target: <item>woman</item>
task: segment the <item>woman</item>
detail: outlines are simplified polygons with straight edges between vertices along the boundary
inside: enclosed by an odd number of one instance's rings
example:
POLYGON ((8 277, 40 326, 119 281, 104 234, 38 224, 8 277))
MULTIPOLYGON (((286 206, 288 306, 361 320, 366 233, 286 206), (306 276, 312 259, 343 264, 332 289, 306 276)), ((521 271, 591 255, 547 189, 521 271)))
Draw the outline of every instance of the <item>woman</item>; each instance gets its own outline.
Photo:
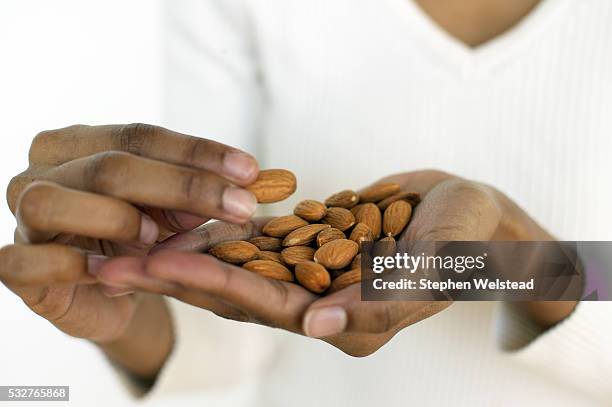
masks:
MULTIPOLYGON (((244 382, 247 393, 228 391, 224 398, 243 397, 246 405, 439 405, 447 402, 462 405, 583 405, 609 399, 611 320, 607 303, 534 303, 519 307, 500 307, 487 303, 363 303, 355 286, 320 301, 294 286, 278 291, 277 285, 218 263, 206 255, 161 249, 202 249, 227 236, 244 237, 256 232, 257 222, 239 226, 214 224, 174 237, 141 258, 160 237, 193 229, 210 217, 243 224, 253 214, 254 200, 242 189, 257 176, 255 160, 226 146, 192 139, 166 130, 138 125, 118 127, 75 127, 41 134, 32 145, 30 170, 14 179, 7 195, 19 222, 17 241, 38 244, 13 246, 2 250, 1 280, 62 331, 92 340, 144 389, 155 381, 151 394, 201 390, 203 405, 207 393, 244 382), (225 320, 183 303, 193 304, 229 319, 252 321, 282 329, 225 320), (70 244, 119 258, 86 257, 70 244), (162 298, 145 292, 174 296, 172 318, 162 298), (505 354, 499 347, 519 350, 505 354)), ((391 175, 406 188, 418 189, 426 196, 411 225, 412 237, 444 240, 524 239, 609 240, 611 218, 603 174, 610 174, 612 82, 612 6, 604 0, 586 2, 522 0, 420 1, 181 0, 167 3, 167 101, 169 127, 204 137, 213 137, 254 154, 263 168, 289 168, 297 174, 301 186, 295 198, 274 208, 273 213, 287 214, 299 198, 322 199, 341 188, 357 188, 391 175)))

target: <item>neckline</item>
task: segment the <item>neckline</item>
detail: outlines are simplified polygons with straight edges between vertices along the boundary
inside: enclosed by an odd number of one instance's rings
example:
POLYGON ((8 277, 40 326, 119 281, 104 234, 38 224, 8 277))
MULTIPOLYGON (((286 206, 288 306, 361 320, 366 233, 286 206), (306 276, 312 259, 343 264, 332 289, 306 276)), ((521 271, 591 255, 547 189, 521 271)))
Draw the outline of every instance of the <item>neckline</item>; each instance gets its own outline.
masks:
POLYGON ((463 76, 470 76, 491 70, 510 59, 547 29, 549 25, 569 4, 569 0, 543 0, 515 25, 505 32, 476 47, 471 47, 450 34, 440 26, 417 4, 412 0, 386 0, 395 10, 399 17, 405 20, 409 27, 414 33, 416 40, 427 54, 438 59, 444 60, 449 67, 463 76))

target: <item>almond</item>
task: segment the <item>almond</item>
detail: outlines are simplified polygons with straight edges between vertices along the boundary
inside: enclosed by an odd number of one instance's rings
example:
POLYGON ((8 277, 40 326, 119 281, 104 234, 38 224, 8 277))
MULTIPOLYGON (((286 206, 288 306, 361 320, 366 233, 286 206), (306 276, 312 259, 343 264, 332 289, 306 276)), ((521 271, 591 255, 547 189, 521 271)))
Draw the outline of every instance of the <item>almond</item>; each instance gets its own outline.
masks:
POLYGON ((307 246, 293 246, 285 249, 281 252, 281 258, 284 263, 289 266, 294 266, 301 262, 312 261, 315 253, 315 249, 307 246))
POLYGON ((346 235, 340 230, 336 228, 331 227, 323 230, 317 235, 316 242, 317 240, 317 246, 320 247, 329 242, 333 240, 340 239, 346 239, 346 235))
POLYGON ((264 260, 253 260, 243 265, 243 268, 260 275, 264 277, 270 278, 283 281, 292 282, 293 280, 293 274, 286 267, 281 264, 274 261, 264 260))
POLYGON ((403 200, 399 200, 389 205, 385 211, 383 217, 383 231, 385 235, 395 237, 401 233, 407 225, 411 217, 412 211, 411 204, 403 200))
POLYGON ((360 269, 361 267, 361 254, 358 254, 353 260, 350 265, 350 269, 360 269))
POLYGON ((331 278, 329 272, 321 265, 312 261, 310 262, 304 262, 300 263, 295 266, 295 276, 299 283, 310 291, 318 294, 323 292, 331 285, 331 278))
POLYGON ((351 212, 347 209, 338 207, 333 207, 328 209, 326 215, 322 221, 342 231, 347 230, 355 224, 355 218, 351 212))
POLYGON ((294 246, 307 245, 313 241, 320 231, 331 227, 327 224, 309 224, 311 225, 304 226, 291 232, 289 235, 287 235, 283 241, 283 246, 287 247, 294 246))
POLYGON ((289 171, 281 169, 273 169, 260 171, 257 180, 249 186, 245 188, 253 193, 259 203, 271 203, 281 201, 292 195, 296 191, 297 183, 294 174, 289 171))
POLYGON ((358 223, 353 229, 349 238, 350 240, 354 241, 359 244, 365 241, 372 241, 373 237, 372 232, 368 225, 364 223, 358 223))
POLYGON ((380 236, 382 227, 382 216, 380 211, 376 205, 372 203, 366 203, 360 210, 356 217, 357 223, 365 223, 369 227, 372 232, 373 238, 377 240, 380 236))
POLYGON ((325 244, 317 250, 314 256, 314 261, 321 264, 328 269, 341 269, 349 265, 353 259, 357 254, 359 250, 359 245, 353 241, 345 239, 337 239, 325 244))
POLYGON ((258 258, 260 250, 254 245, 245 241, 227 241, 229 242, 220 243, 209 250, 209 254, 210 254, 223 261, 234 264, 242 264, 258 258))
POLYGON ((350 209, 351 213, 356 217, 360 210, 362 208, 364 204, 359 204, 350 209))
POLYGON ((349 271, 342 274, 335 279, 333 281, 328 291, 329 294, 336 292, 345 288, 353 284, 359 283, 361 280, 361 270, 357 269, 354 269, 349 271))
POLYGON ((359 203, 359 195, 355 191, 351 190, 345 190, 335 194, 331 196, 325 200, 325 204, 329 207, 339 207, 349 209, 353 207, 359 203))
POLYGON ((291 232, 301 227, 308 225, 308 222, 301 218, 297 216, 293 215, 288 215, 275 218, 268 222, 262 229, 264 234, 274 237, 283 238, 291 232))
POLYGON ((312 200, 304 200, 297 204, 294 210, 294 214, 308 221, 312 222, 316 222, 320 220, 325 216, 327 211, 327 207, 322 203, 318 201, 312 200))
POLYGON ((412 207, 416 206, 420 203, 421 197, 419 193, 415 192, 400 192, 389 197, 377 203, 377 205, 381 211, 386 210, 388 206, 392 203, 400 200, 404 200, 410 203, 412 207))
POLYGON ((360 192, 359 196, 362 203, 377 202, 385 199, 395 194, 400 192, 400 185, 396 183, 384 183, 373 185, 360 192))
POLYGON ((396 241, 394 237, 389 236, 381 239, 373 245, 373 256, 391 257, 396 254, 396 241))
POLYGON ((283 262, 281 258, 281 254, 278 252, 271 251, 267 251, 263 250, 265 251, 260 251, 260 253, 258 259, 261 260, 268 260, 277 262, 283 264, 283 262))
POLYGON ((282 240, 278 238, 267 236, 257 236, 259 237, 254 237, 248 240, 248 241, 256 246, 263 251, 278 251, 282 250, 282 240))

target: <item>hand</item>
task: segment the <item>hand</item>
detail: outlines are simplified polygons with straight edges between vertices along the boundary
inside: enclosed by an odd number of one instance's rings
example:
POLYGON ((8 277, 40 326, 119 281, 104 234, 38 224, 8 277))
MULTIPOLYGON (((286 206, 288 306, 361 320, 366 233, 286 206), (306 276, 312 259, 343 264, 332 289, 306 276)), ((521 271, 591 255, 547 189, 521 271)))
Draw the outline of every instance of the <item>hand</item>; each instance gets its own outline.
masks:
POLYGON ((221 222, 209 223, 189 232, 176 235, 155 247, 147 257, 118 257, 106 263, 97 275, 98 280, 103 283, 128 289, 167 295, 189 304, 208 310, 224 318, 245 322, 253 322, 294 332, 301 333, 301 317, 306 307, 318 297, 298 285, 265 278, 241 268, 218 260, 210 255, 175 250, 205 251, 219 243, 230 240, 244 240, 261 234, 261 228, 270 218, 258 218, 244 225, 238 225, 221 222))
MULTIPOLYGON (((385 308, 366 305, 360 310, 356 308, 360 302, 360 290, 357 284, 323 299, 296 284, 264 278, 256 274, 197 251, 205 251, 219 243, 230 240, 243 240, 261 234, 261 229, 268 219, 260 218, 244 225, 234 225, 221 222, 209 223, 189 232, 176 235, 155 247, 148 257, 118 257, 106 263, 97 275, 98 280, 105 284, 124 287, 128 289, 168 295, 186 303, 208 310, 223 318, 244 322, 251 322, 282 329, 299 334, 319 337, 351 355, 364 356, 373 352, 392 337, 386 326, 375 325, 368 320, 380 321, 380 314, 385 308), (326 299, 348 299, 347 312, 369 312, 369 318, 355 318, 351 329, 365 330, 359 333, 345 332, 334 335, 323 335, 315 331, 328 328, 330 318, 321 318, 317 321, 304 316, 309 308, 326 299), (318 326, 311 332, 313 323, 318 326)), ((447 303, 419 303, 413 302, 404 307, 401 312, 410 312, 414 317, 446 307, 447 303)))
MULTIPOLYGON (((432 241, 553 240, 552 236, 531 219, 526 213, 502 193, 489 186, 466 180, 446 173, 435 171, 420 171, 387 177, 379 182, 398 182, 404 190, 419 192, 424 199, 414 212, 412 221, 400 239, 418 241, 432 241)), ((383 301, 373 302, 361 301, 361 291, 359 285, 354 285, 331 295, 317 300, 308 307, 304 319, 304 330, 309 336, 321 337, 337 346, 340 341, 342 350, 354 355, 367 355, 373 353, 401 330, 415 323, 432 316, 450 306, 450 302, 383 301)), ((539 302, 523 303, 519 305, 526 314, 545 328, 563 319, 575 308, 576 302, 539 302)))
POLYGON ((17 218, 16 243, 0 250, 0 280, 33 310, 67 334, 92 340, 101 345, 108 354, 137 373, 145 375, 155 372, 169 351, 172 339, 169 317, 161 297, 129 295, 131 291, 117 286, 101 285, 95 277, 108 256, 125 254, 143 256, 159 238, 176 232, 190 230, 213 217, 239 223, 247 222, 254 210, 256 202, 252 194, 241 188, 255 180, 258 172, 257 163, 251 156, 216 142, 175 133, 158 127, 137 124, 124 126, 75 126, 41 133, 34 139, 30 152, 30 168, 12 180, 7 193, 9 206, 17 218), (147 326, 159 339, 157 345, 145 338, 147 326), (154 353, 150 346, 157 346, 154 353))
MULTIPOLYGON (((365 356, 374 352, 386 343, 398 332, 406 327, 436 314, 449 306, 450 302, 361 302, 360 285, 354 285, 323 298, 315 296, 297 285, 263 278, 237 267, 219 261, 208 255, 175 251, 170 249, 204 251, 222 241, 248 238, 260 234, 261 220, 242 227, 228 225, 220 222, 205 225, 191 232, 177 235, 155 248, 156 253, 145 259, 127 258, 115 260, 104 267, 98 277, 106 283, 121 284, 136 289, 163 293, 214 312, 222 317, 260 323, 319 338, 354 356, 365 356), (167 283, 175 285, 168 290, 167 283)), ((552 238, 509 200, 492 188, 436 171, 421 171, 388 178, 380 182, 399 182, 405 190, 421 192, 423 199, 402 239, 425 240, 483 240, 499 239, 546 240, 552 238)))

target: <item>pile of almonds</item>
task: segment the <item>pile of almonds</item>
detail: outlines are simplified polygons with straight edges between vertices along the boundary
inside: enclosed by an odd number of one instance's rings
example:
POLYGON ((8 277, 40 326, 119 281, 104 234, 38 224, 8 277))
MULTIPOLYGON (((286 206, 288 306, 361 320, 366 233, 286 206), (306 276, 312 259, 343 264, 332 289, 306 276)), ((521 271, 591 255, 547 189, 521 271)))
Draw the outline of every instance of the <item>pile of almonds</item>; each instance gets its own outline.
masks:
MULTIPOLYGON (((244 241, 230 241, 219 244, 209 250, 210 254, 223 261, 239 265, 248 270, 269 278, 290 282, 296 282, 316 294, 332 293, 361 280, 360 243, 370 241, 394 241, 404 230, 410 221, 413 209, 420 201, 419 193, 401 192, 398 183, 376 184, 360 193, 350 190, 345 190, 332 195, 323 202, 312 200, 304 200, 297 204, 293 214, 272 219, 263 228, 263 235, 244 241)), ((296 190, 296 178, 291 172, 284 170, 262 170, 257 181, 249 188, 255 195, 260 203, 278 202, 290 196, 296 190)))

